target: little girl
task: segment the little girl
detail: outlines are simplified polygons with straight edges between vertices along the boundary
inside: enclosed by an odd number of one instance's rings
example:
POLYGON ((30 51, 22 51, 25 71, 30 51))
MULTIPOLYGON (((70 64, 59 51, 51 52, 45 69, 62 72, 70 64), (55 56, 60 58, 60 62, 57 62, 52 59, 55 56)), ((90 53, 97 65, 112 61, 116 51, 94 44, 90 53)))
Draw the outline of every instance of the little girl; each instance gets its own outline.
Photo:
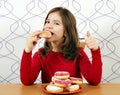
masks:
POLYGON ((86 79, 89 84, 93 85, 97 85, 100 83, 102 74, 102 63, 101 59, 100 48, 97 43, 95 39, 91 36, 89 32, 87 32, 87 37, 85 40, 86 45, 91 51, 92 56, 92 60, 91 63, 83 48, 79 47, 78 42, 79 44, 79 38, 78 33, 76 27, 76 20, 74 16, 68 9, 61 7, 56 7, 49 11, 49 12, 45 20, 44 26, 43 29, 44 31, 48 31, 53 35, 49 38, 46 38, 45 40, 44 47, 40 48, 32 57, 32 51, 35 46, 40 38, 42 37, 38 36, 43 32, 39 30, 34 32, 27 37, 27 39, 24 51, 22 56, 20 70, 20 76, 21 82, 25 85, 30 85, 34 83, 38 76, 41 70, 41 77, 42 83, 48 83, 51 81, 51 77, 53 76, 56 71, 65 71, 69 72, 71 77, 78 77, 82 78, 82 76, 86 79))

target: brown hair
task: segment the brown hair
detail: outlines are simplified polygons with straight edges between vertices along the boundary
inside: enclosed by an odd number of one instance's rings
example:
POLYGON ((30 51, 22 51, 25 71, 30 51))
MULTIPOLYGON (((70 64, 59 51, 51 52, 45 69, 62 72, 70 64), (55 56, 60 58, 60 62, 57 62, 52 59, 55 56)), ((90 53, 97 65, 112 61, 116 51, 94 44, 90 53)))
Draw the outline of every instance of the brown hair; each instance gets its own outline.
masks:
MULTIPOLYGON (((57 7, 53 8, 53 9, 49 11, 48 15, 46 17, 45 22, 47 18, 48 18, 49 14, 56 12, 58 12, 61 17, 63 23, 65 35, 66 35, 64 38, 64 40, 60 48, 61 52, 63 53, 63 57, 67 59, 72 60, 78 56, 79 52, 78 44, 79 40, 79 39, 76 27, 76 20, 74 16, 68 9, 61 7, 57 7)), ((50 42, 45 41, 44 46, 41 52, 42 55, 45 56, 47 55, 52 48, 51 44, 50 43, 50 42)))

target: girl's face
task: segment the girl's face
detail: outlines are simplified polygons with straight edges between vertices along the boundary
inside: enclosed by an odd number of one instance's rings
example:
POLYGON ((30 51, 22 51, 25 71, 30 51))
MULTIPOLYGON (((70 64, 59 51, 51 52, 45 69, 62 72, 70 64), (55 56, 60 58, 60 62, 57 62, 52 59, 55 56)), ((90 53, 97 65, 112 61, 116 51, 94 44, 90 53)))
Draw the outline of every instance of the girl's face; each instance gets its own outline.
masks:
POLYGON ((47 41, 52 42, 58 44, 63 40, 64 32, 64 28, 62 20, 58 12, 56 12, 49 14, 49 15, 45 22, 44 29, 45 30, 51 32, 52 35, 51 38, 48 38, 47 41))

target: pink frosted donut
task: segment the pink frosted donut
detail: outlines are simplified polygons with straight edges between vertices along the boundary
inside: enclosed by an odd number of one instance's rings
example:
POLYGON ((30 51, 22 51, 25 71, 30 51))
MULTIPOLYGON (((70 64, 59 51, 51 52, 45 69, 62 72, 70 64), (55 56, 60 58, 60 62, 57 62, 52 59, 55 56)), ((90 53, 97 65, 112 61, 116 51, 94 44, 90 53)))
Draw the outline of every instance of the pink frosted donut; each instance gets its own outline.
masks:
POLYGON ((54 84, 55 80, 59 80, 53 76, 51 79, 54 84))
POLYGON ((58 79, 54 81, 54 85, 58 86, 59 87, 66 87, 71 85, 71 80, 69 79, 61 80, 63 79, 58 79))
POLYGON ((78 85, 82 84, 82 78, 72 77, 70 77, 71 83, 76 84, 80 84, 78 85))
POLYGON ((54 77, 58 79, 66 79, 70 77, 70 73, 66 71, 58 71, 54 73, 54 77))

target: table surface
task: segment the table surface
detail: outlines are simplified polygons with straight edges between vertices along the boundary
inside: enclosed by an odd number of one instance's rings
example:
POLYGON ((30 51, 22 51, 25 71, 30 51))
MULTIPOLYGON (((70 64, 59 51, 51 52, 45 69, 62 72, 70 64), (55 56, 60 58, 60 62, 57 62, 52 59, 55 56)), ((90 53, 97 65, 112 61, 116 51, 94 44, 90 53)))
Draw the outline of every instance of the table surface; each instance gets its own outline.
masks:
MULTIPOLYGON (((2 84, 1 82, 0 87, 0 95, 53 95, 48 93, 47 93, 43 91, 43 88, 48 84, 35 84, 30 86, 26 86, 21 84, 2 84)), ((88 84, 82 84, 81 87, 82 87, 82 91, 78 93, 72 94, 73 95, 120 95, 120 83, 108 83, 104 84, 101 84, 97 86, 93 86, 88 84)))

